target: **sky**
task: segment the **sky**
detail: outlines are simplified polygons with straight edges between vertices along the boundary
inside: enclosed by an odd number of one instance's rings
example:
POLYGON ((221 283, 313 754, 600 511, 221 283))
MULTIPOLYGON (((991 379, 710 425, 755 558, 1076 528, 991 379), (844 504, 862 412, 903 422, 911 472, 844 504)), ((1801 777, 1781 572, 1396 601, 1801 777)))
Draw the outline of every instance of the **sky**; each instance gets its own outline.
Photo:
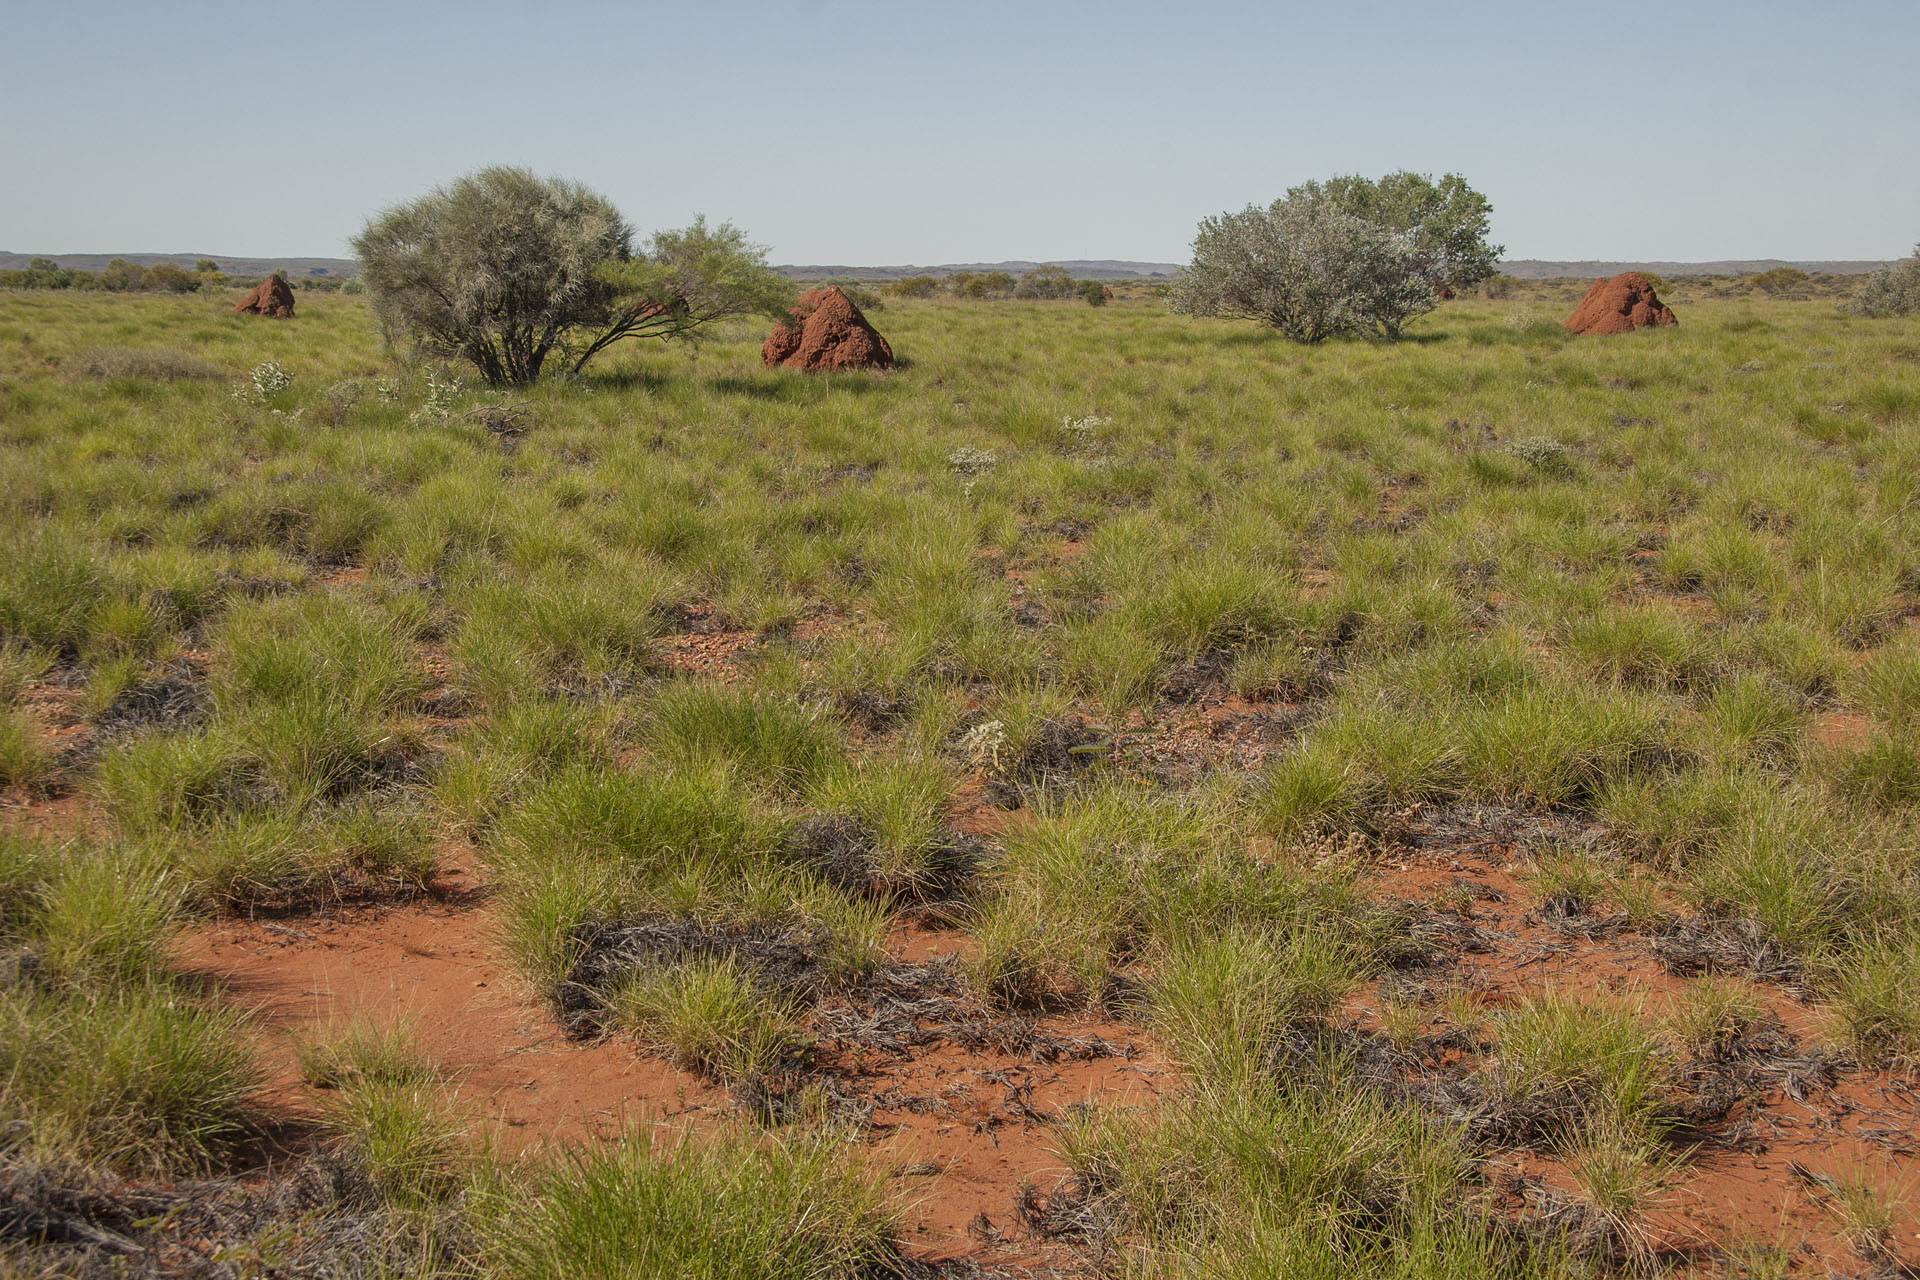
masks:
POLYGON ((738 224, 779 263, 866 265, 1060 259, 1183 261, 1200 218, 1277 198, 1292 184, 1341 173, 1458 172, 1491 200, 1493 237, 1514 258, 1646 260, 1895 258, 1920 242, 1920 0, 1567 4, 1326 0, 1322 3, 872 3, 835 0, 454 4, 0 0, 7 68, 0 78, 0 249, 22 252, 188 252, 246 256, 342 256, 368 216, 485 165, 505 162, 580 181, 610 197, 639 230, 682 226, 698 213, 738 224))

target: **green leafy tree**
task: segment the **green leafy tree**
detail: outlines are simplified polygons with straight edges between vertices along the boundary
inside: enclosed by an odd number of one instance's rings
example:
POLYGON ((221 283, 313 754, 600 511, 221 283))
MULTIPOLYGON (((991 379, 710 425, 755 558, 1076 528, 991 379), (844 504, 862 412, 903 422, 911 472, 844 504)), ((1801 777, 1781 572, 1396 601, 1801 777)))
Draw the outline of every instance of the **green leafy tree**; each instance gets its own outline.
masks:
POLYGON ((161 262, 145 270, 143 285, 145 289, 162 292, 187 293, 199 290, 203 282, 201 277, 172 262, 161 262))
POLYGON ((615 342, 634 337, 683 338, 724 317, 755 312, 779 315, 792 298, 793 286, 765 264, 764 252, 729 223, 710 227, 703 218, 680 230, 658 232, 636 253, 630 226, 608 200, 578 183, 540 177, 521 168, 491 167, 374 217, 353 241, 366 293, 390 338, 407 340, 427 353, 471 361, 491 386, 521 386, 534 382, 552 358, 577 371, 615 342))
POLYGON ((99 287, 104 290, 117 292, 136 291, 146 288, 146 273, 141 266, 116 257, 110 260, 99 276, 99 287))
POLYGON ((1085 279, 1077 282, 1075 286, 1078 295, 1090 306, 1098 307, 1106 305, 1112 296, 1111 290, 1099 281, 1092 279, 1085 279))

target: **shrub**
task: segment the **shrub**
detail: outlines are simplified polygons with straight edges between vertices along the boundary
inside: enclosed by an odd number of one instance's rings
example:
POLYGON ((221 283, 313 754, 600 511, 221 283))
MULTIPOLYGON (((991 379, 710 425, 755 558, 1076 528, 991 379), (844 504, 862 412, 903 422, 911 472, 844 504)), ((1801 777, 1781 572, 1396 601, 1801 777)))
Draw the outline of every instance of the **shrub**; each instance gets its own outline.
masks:
POLYGON ((1858 315, 1874 317, 1920 314, 1920 246, 1916 246, 1914 253, 1874 273, 1848 303, 1846 309, 1858 315))
POLYGON ((1373 181, 1353 174, 1329 179, 1324 188, 1343 208, 1409 240, 1421 275, 1442 297, 1463 292, 1492 277, 1503 248, 1487 242, 1489 203, 1457 174, 1448 174, 1437 182, 1425 176, 1402 170, 1373 181))
POLYGON ((1078 294, 1088 305, 1096 307, 1104 306, 1112 297, 1112 290, 1097 280, 1087 279, 1077 282, 1075 287, 1078 294))

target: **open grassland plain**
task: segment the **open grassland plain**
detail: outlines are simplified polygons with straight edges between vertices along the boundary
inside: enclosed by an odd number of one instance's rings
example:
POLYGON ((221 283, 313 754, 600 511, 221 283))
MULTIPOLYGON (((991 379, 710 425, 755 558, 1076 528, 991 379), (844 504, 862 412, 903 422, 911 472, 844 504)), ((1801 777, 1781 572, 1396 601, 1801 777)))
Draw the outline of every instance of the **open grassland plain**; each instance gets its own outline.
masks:
POLYGON ((0 1274, 758 1277, 1044 1275, 1218 1277, 1908 1274, 1920 1248, 1920 322, 1847 317, 1830 301, 1672 295, 1678 328, 1573 340, 1558 325, 1579 289, 1529 285, 1504 298, 1451 301, 1397 344, 1296 346, 1250 326, 1177 320, 1146 296, 1110 304, 896 302, 872 316, 902 360, 892 374, 815 377, 760 368, 756 328, 690 347, 627 349, 587 375, 492 395, 438 366, 394 364, 358 298, 305 296, 290 322, 231 316, 218 298, 0 295, 0 1274))

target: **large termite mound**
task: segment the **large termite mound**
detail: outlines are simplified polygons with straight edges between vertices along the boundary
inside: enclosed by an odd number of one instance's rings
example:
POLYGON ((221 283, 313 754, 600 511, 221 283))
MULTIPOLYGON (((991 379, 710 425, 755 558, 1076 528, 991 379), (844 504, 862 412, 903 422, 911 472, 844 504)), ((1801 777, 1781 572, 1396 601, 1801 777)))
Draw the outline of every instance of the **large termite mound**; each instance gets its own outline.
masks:
POLYGON ((857 307, 837 286, 828 286, 803 293, 791 309, 787 320, 774 326, 763 346, 763 362, 769 366, 784 366, 808 371, 892 367, 895 358, 887 341, 870 325, 857 307))
POLYGON ((284 277, 276 273, 262 281, 234 305, 234 314, 255 314, 279 318, 287 318, 293 316, 295 304, 294 294, 284 277))
POLYGON ((1645 274, 1630 271, 1608 278, 1596 279, 1564 326, 1573 334, 1609 334, 1625 332, 1642 327, 1677 324, 1677 317, 1658 298, 1652 281, 1645 274))

